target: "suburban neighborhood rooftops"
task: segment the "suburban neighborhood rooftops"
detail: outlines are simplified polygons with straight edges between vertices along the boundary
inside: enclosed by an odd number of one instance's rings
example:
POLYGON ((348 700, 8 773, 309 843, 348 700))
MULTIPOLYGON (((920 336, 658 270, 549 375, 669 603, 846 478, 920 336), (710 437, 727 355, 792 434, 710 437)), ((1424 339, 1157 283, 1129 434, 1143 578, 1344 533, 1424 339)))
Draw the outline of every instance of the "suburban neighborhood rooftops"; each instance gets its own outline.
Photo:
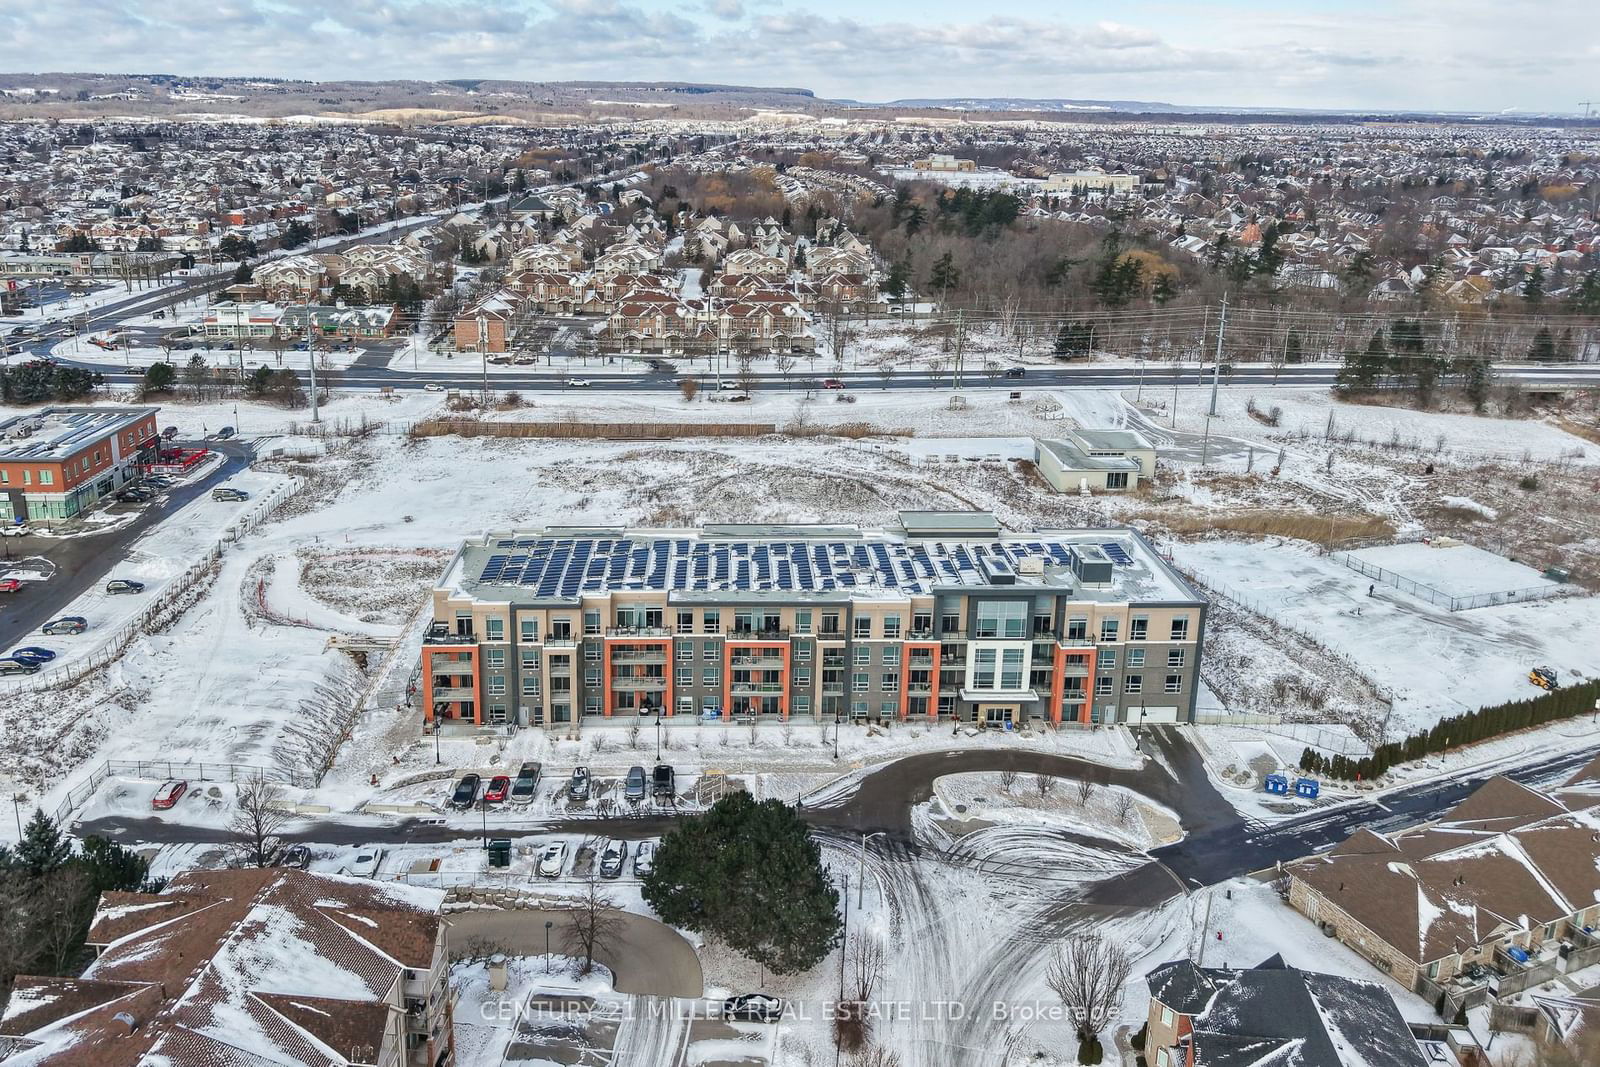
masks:
POLYGON ((57 461, 69 458, 84 449, 138 423, 143 419, 156 413, 160 408, 150 407, 50 407, 32 414, 15 416, 0 423, 0 461, 57 461))
POLYGON ((1201 603, 1202 598, 1131 529, 1055 530, 1022 534, 982 533, 999 526, 990 514, 972 516, 973 534, 961 537, 950 514, 925 519, 912 513, 911 527, 930 531, 926 537, 899 530, 867 531, 849 526, 728 525, 701 529, 595 530, 554 529, 487 534, 466 544, 439 584, 491 601, 564 601, 625 591, 652 591, 670 594, 675 601, 745 599, 757 601, 892 599, 931 595, 935 590, 999 589, 1068 592, 1084 601, 1201 603))

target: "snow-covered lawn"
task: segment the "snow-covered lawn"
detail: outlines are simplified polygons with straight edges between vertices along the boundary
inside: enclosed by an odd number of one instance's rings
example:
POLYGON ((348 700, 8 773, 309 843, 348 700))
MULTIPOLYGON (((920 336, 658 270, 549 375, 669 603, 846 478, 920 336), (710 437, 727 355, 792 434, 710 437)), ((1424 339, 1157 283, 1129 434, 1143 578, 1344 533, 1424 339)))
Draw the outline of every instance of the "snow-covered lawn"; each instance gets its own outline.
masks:
POLYGON ((1428 586, 1450 597, 1467 597, 1480 594, 1530 590, 1540 594, 1558 589, 1558 584, 1545 579, 1539 570, 1470 545, 1446 543, 1413 543, 1374 547, 1352 551, 1348 554, 1369 567, 1375 567, 1406 580, 1428 586))
POLYGON ((1432 724, 1440 718, 1490 704, 1537 695, 1525 677, 1531 665, 1550 664, 1565 679, 1600 675, 1600 645, 1592 638, 1600 629, 1600 597, 1577 597, 1452 612, 1382 584, 1368 597, 1369 579, 1300 542, 1269 541, 1257 543, 1214 541, 1171 546, 1179 563, 1248 606, 1318 635, 1327 646, 1345 655, 1395 697, 1389 734, 1392 738, 1432 724))

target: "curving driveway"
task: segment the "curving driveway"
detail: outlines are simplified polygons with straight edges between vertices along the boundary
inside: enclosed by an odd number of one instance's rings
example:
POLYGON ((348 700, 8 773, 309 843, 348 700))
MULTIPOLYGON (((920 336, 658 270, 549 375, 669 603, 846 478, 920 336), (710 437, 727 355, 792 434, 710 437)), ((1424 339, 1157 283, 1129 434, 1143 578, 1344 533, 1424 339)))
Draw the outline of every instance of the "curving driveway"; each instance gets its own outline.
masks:
MULTIPOLYGON (((596 953, 596 960, 611 970, 617 992, 668 997, 700 998, 704 991, 703 973, 693 946, 675 930, 648 916, 618 911, 623 927, 616 944, 610 950, 596 953)), ((493 941, 506 955, 536 957, 545 953, 545 921, 554 922, 549 941, 552 953, 563 953, 563 935, 569 913, 555 909, 484 909, 449 913, 450 937, 458 946, 475 937, 493 941)))

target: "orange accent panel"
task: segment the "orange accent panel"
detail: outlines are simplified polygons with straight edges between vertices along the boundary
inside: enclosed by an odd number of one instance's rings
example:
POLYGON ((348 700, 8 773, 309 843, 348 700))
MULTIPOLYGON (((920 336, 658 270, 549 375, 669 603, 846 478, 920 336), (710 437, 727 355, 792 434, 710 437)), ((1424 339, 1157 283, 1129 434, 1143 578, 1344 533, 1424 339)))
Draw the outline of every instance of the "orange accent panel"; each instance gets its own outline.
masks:
POLYGON ((926 649, 931 651, 930 684, 929 707, 936 716, 939 684, 939 665, 941 646, 939 642, 926 642, 906 641, 902 647, 901 672, 901 691, 899 715, 902 720, 908 719, 910 695, 909 690, 910 654, 913 649, 926 649))
POLYGON ((748 648, 755 647, 776 648, 781 651, 783 663, 781 668, 782 678, 782 688, 779 695, 781 719, 787 720, 789 713, 789 698, 791 683, 790 667, 791 649, 789 640, 740 639, 727 636, 724 641, 723 670, 723 704, 725 721, 732 716, 731 673, 732 650, 735 646, 748 648))

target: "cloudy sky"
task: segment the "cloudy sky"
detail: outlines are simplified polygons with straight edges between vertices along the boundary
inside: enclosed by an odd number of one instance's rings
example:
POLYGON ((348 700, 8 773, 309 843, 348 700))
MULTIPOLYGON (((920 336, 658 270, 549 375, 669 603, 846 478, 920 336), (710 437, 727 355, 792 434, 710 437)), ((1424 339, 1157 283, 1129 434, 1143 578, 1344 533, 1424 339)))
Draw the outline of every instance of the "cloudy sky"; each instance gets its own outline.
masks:
POLYGON ((1133 0, 1119 4, 1053 0, 440 0, 15 0, 0 5, 0 70, 74 70, 261 75, 298 78, 423 78, 498 77, 533 80, 680 80, 807 87, 823 96, 875 100, 911 97, 1005 96, 1139 99, 1198 105, 1577 111, 1583 98, 1600 98, 1600 24, 1594 0, 1229 0, 1133 0))

